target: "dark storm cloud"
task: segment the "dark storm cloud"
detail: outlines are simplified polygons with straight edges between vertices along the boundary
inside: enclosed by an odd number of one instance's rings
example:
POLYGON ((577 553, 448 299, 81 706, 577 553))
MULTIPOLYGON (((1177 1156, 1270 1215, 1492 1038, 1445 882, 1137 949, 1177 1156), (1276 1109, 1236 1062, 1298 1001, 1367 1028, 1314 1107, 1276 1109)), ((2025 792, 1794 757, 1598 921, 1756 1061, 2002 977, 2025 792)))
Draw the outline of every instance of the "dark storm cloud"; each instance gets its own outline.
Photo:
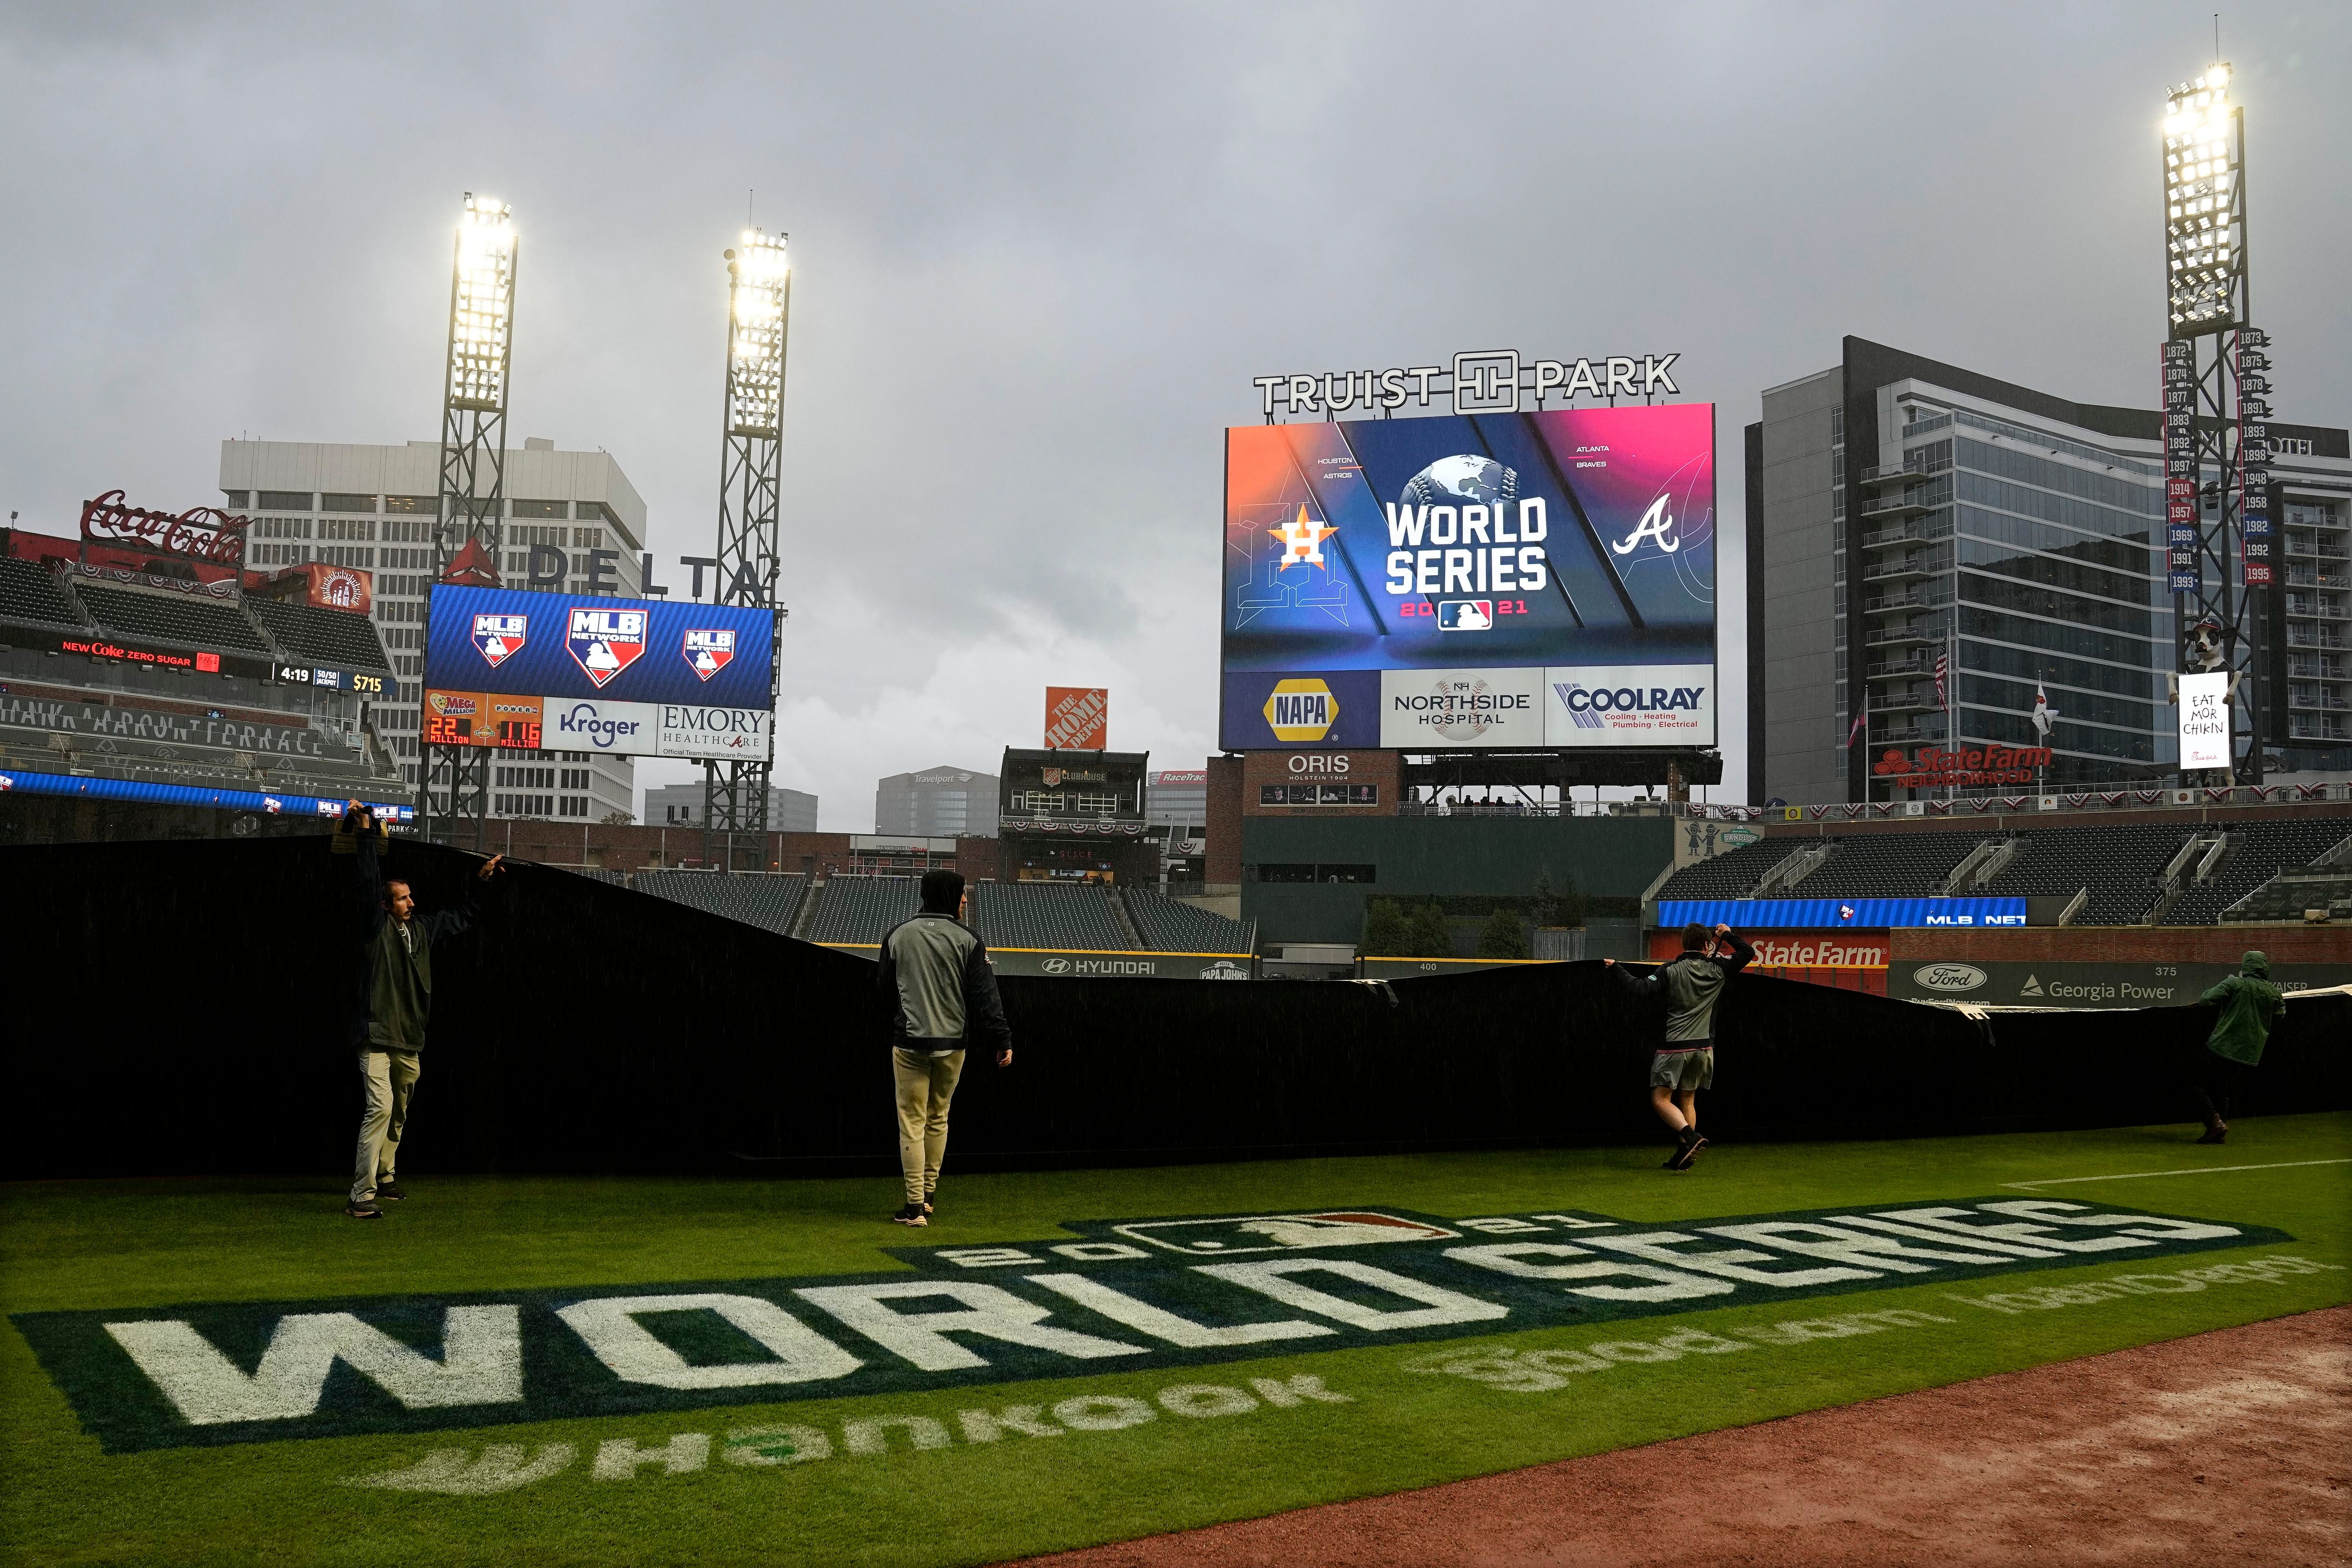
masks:
MULTIPOLYGON (((725 282, 720 259, 756 186, 758 221, 792 231, 796 265, 786 427, 787 658, 781 781, 821 790, 829 827, 861 827, 876 775, 947 760, 977 766, 1035 733, 1045 679, 1113 685, 1113 740, 1184 766, 1212 745, 1220 427, 1254 416, 1253 374, 1435 362, 1458 348, 1511 345, 1549 353, 1677 349, 1685 395, 1718 401, 1723 515, 1740 515, 1738 434, 1762 387, 1823 367, 1851 331, 2083 399, 2151 405, 2161 306, 2154 132, 2162 87, 2206 63, 2210 12, 2196 7, 1349 6, 13 8, 0 20, 0 127, 9 140, 5 505, 63 532, 80 498, 114 485, 173 507, 209 498, 220 437, 391 442, 435 435, 450 223, 465 189, 511 200, 522 237, 512 431, 611 449, 647 500, 659 556, 707 549, 714 510, 725 282)), ((2335 7, 2233 10, 2224 37, 2249 99, 2257 306, 2276 337, 2287 417, 2341 424, 2349 413, 2342 258, 2352 250, 2335 95, 2352 30, 2335 7)), ((1727 595, 1725 686, 1739 685, 1737 593, 1727 595)))

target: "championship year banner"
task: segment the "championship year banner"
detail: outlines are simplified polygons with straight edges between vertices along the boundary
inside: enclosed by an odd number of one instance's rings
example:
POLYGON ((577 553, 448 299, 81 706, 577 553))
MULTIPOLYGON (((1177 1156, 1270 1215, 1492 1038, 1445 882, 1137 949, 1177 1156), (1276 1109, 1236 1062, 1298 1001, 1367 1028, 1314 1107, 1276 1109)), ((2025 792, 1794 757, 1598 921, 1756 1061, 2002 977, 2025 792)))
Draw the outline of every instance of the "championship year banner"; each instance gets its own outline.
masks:
POLYGON ((773 610, 670 601, 436 585, 432 589, 425 685, 436 690, 546 699, 551 716, 559 700, 622 704, 680 704, 700 709, 772 710, 773 610))
POLYGON ((1240 426, 1228 429, 1223 587, 1221 742, 1227 749, 1381 746, 1409 749, 1707 746, 1716 744, 1714 412, 1711 404, 1240 426))

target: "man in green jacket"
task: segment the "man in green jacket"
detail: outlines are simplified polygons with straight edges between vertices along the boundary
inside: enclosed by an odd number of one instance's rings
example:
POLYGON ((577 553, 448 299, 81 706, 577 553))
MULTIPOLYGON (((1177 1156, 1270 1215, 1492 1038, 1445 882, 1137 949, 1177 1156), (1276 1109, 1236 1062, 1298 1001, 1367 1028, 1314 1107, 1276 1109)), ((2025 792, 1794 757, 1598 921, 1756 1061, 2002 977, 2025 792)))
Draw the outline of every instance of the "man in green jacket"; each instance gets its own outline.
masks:
MULTIPOLYGON (((420 1064, 432 999, 431 948, 436 940, 465 930, 478 914, 471 889, 461 907, 420 917, 410 884, 404 879, 381 877, 378 854, 388 845, 388 830, 365 805, 352 800, 331 845, 335 854, 353 856, 356 931, 364 956, 354 1005, 347 1016, 346 1043, 355 1049, 365 1100, 346 1215, 359 1220, 383 1217, 378 1200, 397 1201, 404 1195, 394 1179, 397 1156, 420 1064)), ((497 871, 503 856, 493 856, 478 869, 478 879, 486 879, 497 871)))
POLYGON ((2201 1109, 2206 1131, 2196 1142, 2219 1145, 2226 1142, 2231 1090, 2242 1069, 2258 1064, 2283 1003, 2283 991, 2269 982, 2270 963, 2261 951, 2249 951, 2242 955, 2241 972, 2203 994, 2200 1001, 2219 1005, 2221 1013, 2203 1046, 2193 1048, 2187 1064, 2189 1082, 2201 1109))

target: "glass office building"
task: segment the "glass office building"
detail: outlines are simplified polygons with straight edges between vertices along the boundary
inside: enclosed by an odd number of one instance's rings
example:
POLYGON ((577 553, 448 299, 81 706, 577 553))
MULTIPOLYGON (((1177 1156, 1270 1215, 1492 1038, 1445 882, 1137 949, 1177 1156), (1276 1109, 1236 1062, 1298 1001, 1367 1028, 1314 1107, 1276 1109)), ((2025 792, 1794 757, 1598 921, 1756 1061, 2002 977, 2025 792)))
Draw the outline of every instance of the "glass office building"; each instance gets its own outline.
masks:
MULTIPOLYGON (((2078 404, 1851 337, 1841 365, 1765 392, 1762 421, 1748 428, 1751 799, 1809 802, 1890 798, 1890 752, 2048 745, 2053 756, 2041 782, 2052 789, 2112 788, 2168 779, 2176 769, 2175 712, 2166 696, 2181 632, 2165 577, 2162 467, 2156 411, 2078 404), (2046 742, 2032 721, 2038 685, 2054 716, 2046 742)), ((2288 705, 2336 690, 2323 619, 2294 614, 2304 602, 2321 608, 2330 565, 2316 554, 2324 528, 2294 526, 2315 504, 2291 499, 2341 468, 2345 432, 2273 424, 2288 450, 2273 463, 2287 485, 2285 547, 2293 552, 2309 533, 2313 583, 2273 591, 2263 650, 2273 751, 2294 725, 2325 738, 2329 712, 2288 705), (2302 689, 2278 679, 2304 670, 2302 689)))

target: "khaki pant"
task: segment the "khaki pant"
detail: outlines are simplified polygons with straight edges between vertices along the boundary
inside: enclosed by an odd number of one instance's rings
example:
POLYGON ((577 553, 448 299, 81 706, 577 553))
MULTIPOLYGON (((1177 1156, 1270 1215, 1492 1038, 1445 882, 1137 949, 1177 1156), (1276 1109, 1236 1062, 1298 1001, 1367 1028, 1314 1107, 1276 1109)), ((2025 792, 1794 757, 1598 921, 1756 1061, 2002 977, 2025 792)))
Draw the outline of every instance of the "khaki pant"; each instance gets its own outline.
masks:
POLYGON ((902 1168, 907 1202, 920 1205, 936 1187, 947 1142, 949 1109, 966 1056, 961 1048, 938 1055, 895 1047, 892 1052, 902 1168))
POLYGON ((358 1065, 363 1086, 364 1108, 357 1144, 351 1199, 354 1204, 373 1201, 379 1183, 394 1181, 397 1154, 415 1083, 422 1070, 417 1052, 405 1050, 362 1049, 358 1054, 358 1065))

